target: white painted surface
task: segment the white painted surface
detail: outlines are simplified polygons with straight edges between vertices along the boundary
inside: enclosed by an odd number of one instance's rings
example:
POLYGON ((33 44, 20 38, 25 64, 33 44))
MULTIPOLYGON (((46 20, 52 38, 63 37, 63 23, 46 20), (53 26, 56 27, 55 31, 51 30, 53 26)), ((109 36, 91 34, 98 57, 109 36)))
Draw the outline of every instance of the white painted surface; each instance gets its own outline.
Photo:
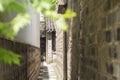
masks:
POLYGON ((20 30, 18 34, 15 39, 17 41, 28 44, 38 47, 40 47, 40 15, 35 12, 32 8, 30 3, 28 3, 28 9, 27 9, 31 16, 30 15, 31 19, 30 24, 27 25, 27 26, 20 30))

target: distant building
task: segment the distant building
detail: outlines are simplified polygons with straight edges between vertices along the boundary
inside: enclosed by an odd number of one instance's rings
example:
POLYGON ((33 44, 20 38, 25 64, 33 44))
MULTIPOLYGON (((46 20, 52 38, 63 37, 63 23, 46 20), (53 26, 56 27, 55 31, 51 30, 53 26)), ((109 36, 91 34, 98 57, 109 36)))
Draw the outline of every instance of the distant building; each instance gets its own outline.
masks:
POLYGON ((56 42, 56 32, 54 23, 52 19, 48 18, 46 18, 46 61, 49 63, 53 61, 53 53, 55 53, 56 47, 55 48, 56 42))

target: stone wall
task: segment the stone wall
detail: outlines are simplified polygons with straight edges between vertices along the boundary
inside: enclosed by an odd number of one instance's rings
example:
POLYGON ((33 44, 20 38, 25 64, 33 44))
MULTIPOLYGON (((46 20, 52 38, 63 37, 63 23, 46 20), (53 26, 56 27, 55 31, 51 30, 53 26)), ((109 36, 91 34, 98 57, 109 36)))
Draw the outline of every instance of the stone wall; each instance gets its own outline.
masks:
POLYGON ((69 7, 72 11, 76 12, 77 16, 73 18, 68 20, 69 28, 69 30, 67 34, 68 36, 67 35, 68 40, 66 41, 68 41, 68 45, 67 58, 68 61, 67 62, 68 66, 67 64, 67 73, 68 71, 67 76, 68 79, 66 80, 78 80, 79 76, 78 73, 79 75, 78 71, 79 73, 79 67, 80 61, 79 63, 80 52, 80 48, 81 50, 80 45, 80 30, 81 26, 80 15, 80 9, 81 11, 80 4, 80 0, 75 0, 77 1, 72 0, 68 0, 68 9, 69 7))
POLYGON ((0 63, 0 80, 36 80, 37 76, 39 72, 40 66, 40 49, 36 47, 29 45, 17 42, 15 42, 2 38, 0 38, 0 47, 6 48, 6 49, 14 51, 16 53, 17 53, 21 55, 20 64, 19 66, 15 65, 11 65, 5 64, 0 63))
POLYGON ((120 80, 120 77, 117 75, 120 75, 120 61, 119 63, 120 58, 119 51, 120 53, 119 47, 120 49, 119 41, 120 35, 119 31, 120 29, 119 25, 120 21, 120 0, 98 0, 100 1, 94 0, 81 0, 80 3, 81 7, 81 11, 82 35, 82 44, 83 42, 82 48, 83 46, 82 56, 81 73, 80 71, 81 80, 120 80))
MULTIPOLYGON (((68 20, 69 28, 68 32, 67 33, 67 74, 67 80, 120 80, 120 52, 119 48, 120 48, 119 42, 120 40, 120 16, 120 0, 75 0, 77 1, 72 0, 68 0, 68 8, 69 8, 77 13, 77 15, 75 18, 71 19, 68 20)), ((62 47, 64 44, 63 38, 64 40, 63 33, 59 31, 56 32, 60 35, 57 35, 57 41, 56 39, 58 50, 57 48, 58 53, 63 53, 58 56, 61 56, 61 59, 57 58, 57 60, 61 61, 58 63, 62 63, 64 59, 63 56, 64 56, 64 52, 61 50, 65 50, 62 47)), ((61 64, 58 65, 64 66, 66 65, 61 64)), ((61 74, 62 73, 60 69, 59 74, 61 74)), ((59 68, 62 69, 62 67, 59 68)))

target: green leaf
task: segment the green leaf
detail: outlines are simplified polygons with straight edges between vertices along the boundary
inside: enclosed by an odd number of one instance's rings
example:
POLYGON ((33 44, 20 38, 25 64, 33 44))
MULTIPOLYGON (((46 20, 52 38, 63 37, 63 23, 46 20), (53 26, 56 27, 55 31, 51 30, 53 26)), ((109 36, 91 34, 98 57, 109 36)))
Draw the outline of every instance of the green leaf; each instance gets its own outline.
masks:
POLYGON ((69 9, 67 9, 65 13, 64 15, 63 13, 63 17, 66 18, 72 18, 76 16, 76 13, 72 11, 69 9))
POLYGON ((61 16, 61 17, 56 20, 55 19, 55 23, 58 28, 63 30, 66 31, 68 30, 68 26, 66 22, 64 17, 61 16))
POLYGON ((15 64, 19 65, 20 63, 20 55, 14 53, 14 52, 1 48, 0 49, 0 62, 4 62, 6 64, 15 64))
POLYGON ((15 2, 15 0, 0 0, 0 3, 1 7, 0 12, 3 12, 4 11, 6 7, 11 6, 9 5, 13 2, 15 2))
POLYGON ((3 12, 4 10, 2 3, 0 3, 0 12, 3 12))
POLYGON ((17 12, 21 12, 19 13, 25 12, 26 7, 25 9, 26 5, 25 3, 20 3, 22 2, 14 1, 16 2, 12 2, 9 7, 6 7, 6 11, 11 12, 16 11, 17 12))
POLYGON ((15 36, 21 28, 23 28, 28 22, 29 24, 29 15, 27 14, 19 14, 9 23, 4 23, 0 22, 0 34, 1 34, 12 40, 13 40, 15 36))
POLYGON ((30 20, 29 15, 30 14, 25 13, 27 14, 18 14, 11 22, 12 27, 15 35, 16 35, 21 28, 25 27, 26 24, 29 23, 30 20))
POLYGON ((11 25, 8 23, 4 23, 0 22, 0 34, 4 35, 5 36, 10 39, 13 39, 15 35, 14 32, 13 28, 9 26, 11 25))

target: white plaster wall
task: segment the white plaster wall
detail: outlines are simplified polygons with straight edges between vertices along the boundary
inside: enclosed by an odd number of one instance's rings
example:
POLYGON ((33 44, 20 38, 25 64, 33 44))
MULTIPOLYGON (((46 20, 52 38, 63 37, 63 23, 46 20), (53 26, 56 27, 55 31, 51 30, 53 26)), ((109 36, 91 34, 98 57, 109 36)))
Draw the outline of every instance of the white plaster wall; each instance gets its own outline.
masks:
POLYGON ((20 30, 18 34, 15 39, 16 41, 28 44, 38 47, 40 47, 40 15, 35 12, 32 8, 30 3, 28 3, 28 7, 27 10, 30 14, 31 19, 30 24, 27 25, 27 26, 20 30))

